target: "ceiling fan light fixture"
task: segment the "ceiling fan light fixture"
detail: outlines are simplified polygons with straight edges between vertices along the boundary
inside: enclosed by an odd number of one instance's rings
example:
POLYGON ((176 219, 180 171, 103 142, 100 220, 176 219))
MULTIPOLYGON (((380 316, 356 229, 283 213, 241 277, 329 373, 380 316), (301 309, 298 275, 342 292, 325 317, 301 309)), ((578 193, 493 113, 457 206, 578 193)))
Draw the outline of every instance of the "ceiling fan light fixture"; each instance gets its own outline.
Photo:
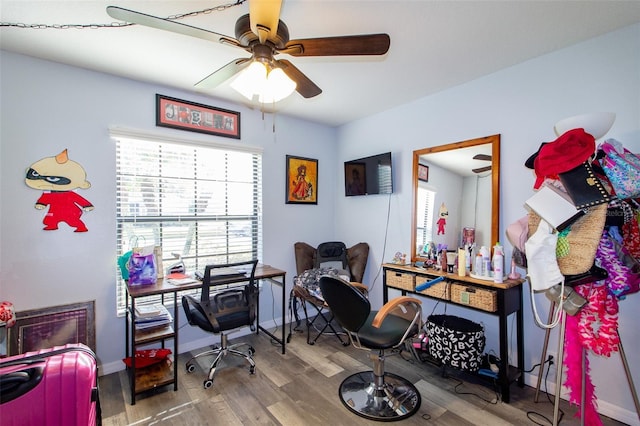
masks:
POLYGON ((230 84, 232 88, 251 101, 257 96, 260 103, 275 103, 291 95, 296 88, 296 83, 292 80, 279 68, 271 68, 266 64, 261 61, 253 61, 248 67, 238 74, 238 75, 230 84))
POLYGON ((236 78, 231 82, 230 86, 248 99, 253 100, 254 95, 259 94, 267 79, 267 70, 264 64, 254 60, 248 67, 238 74, 236 78))
POLYGON ((265 103, 275 103, 291 95, 296 89, 296 83, 287 76, 281 68, 273 68, 268 74, 265 87, 259 97, 260 102, 265 103))

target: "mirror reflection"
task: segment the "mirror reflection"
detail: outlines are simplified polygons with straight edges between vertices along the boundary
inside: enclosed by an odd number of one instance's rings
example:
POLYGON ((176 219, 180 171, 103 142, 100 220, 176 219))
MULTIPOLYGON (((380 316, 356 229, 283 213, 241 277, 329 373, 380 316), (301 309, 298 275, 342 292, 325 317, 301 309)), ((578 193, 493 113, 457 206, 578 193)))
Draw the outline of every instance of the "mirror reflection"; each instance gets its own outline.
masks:
POLYGON ((427 259, 431 251, 440 249, 455 250, 459 247, 466 247, 475 254, 483 246, 491 248, 498 239, 499 222, 498 217, 499 195, 499 135, 485 137, 414 151, 413 177, 413 200, 414 210, 412 216, 412 261, 427 259))

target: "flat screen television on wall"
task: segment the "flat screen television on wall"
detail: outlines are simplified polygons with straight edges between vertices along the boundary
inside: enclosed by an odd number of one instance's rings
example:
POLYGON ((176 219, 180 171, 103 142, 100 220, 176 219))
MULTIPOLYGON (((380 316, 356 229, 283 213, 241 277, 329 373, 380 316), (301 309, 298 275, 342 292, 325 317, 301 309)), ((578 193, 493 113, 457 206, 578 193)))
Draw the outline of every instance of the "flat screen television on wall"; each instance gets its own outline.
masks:
POLYGON ((344 163, 345 190, 345 196, 375 195, 373 194, 391 194, 393 191, 393 186, 391 152, 385 153, 348 161, 344 163))

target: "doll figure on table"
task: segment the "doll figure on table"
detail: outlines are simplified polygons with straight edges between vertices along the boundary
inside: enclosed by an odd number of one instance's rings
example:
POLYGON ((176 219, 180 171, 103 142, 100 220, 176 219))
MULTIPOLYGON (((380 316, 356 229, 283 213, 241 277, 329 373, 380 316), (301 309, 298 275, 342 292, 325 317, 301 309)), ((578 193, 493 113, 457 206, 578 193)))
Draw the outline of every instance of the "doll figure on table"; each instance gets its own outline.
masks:
POLYGON ((444 203, 442 203, 439 210, 439 218, 436 223, 437 225, 437 235, 445 235, 446 218, 448 215, 448 211, 444 203))

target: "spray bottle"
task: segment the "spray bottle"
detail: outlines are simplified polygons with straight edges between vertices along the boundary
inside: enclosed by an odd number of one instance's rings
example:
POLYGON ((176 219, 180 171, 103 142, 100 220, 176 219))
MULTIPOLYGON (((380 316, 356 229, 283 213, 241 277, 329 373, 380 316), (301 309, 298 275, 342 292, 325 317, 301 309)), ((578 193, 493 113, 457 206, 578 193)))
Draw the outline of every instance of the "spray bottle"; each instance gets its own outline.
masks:
POLYGON ((490 263, 491 265, 490 253, 486 246, 481 246, 480 250, 480 254, 482 258, 482 269, 476 272, 479 275, 486 276, 490 276, 491 267, 490 263))
POLYGON ((479 252, 476 256, 473 271, 475 275, 482 276, 483 264, 483 260, 482 256, 479 252))
POLYGON ((498 241, 494 247, 494 252, 492 261, 493 267, 493 277, 495 283, 502 283, 504 276, 504 255, 502 247, 498 241))

